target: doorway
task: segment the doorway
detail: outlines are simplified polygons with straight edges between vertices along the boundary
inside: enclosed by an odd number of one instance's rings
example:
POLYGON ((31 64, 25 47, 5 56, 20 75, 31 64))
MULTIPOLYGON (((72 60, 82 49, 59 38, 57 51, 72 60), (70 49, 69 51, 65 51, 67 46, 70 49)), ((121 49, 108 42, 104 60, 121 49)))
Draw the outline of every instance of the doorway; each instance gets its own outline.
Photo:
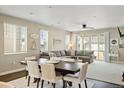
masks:
POLYGON ((77 46, 78 50, 90 50, 94 51, 94 55, 96 56, 96 60, 104 61, 105 59, 104 55, 105 49, 105 35, 103 34, 98 34, 96 35, 89 35, 85 36, 87 35, 83 36, 78 36, 77 43, 78 45, 77 46))

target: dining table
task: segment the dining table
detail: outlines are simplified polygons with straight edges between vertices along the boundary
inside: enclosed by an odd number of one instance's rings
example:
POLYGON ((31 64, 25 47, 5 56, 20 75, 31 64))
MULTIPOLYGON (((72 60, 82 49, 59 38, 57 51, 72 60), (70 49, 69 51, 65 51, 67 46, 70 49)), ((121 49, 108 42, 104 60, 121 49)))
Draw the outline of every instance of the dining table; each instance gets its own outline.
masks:
MULTIPOLYGON (((81 63, 75 62, 61 61, 50 63, 49 60, 45 60, 39 59, 37 61, 40 67, 41 64, 46 64, 47 63, 56 65, 55 66, 55 71, 59 72, 59 74, 60 72, 62 76, 65 76, 67 74, 74 74, 80 71, 81 65, 81 63)), ((19 62, 23 65, 27 65, 26 62, 23 61, 19 62)), ((70 82, 68 82, 69 86, 72 86, 72 83, 70 82)), ((63 83, 63 88, 65 85, 64 84, 64 80, 63 83)))

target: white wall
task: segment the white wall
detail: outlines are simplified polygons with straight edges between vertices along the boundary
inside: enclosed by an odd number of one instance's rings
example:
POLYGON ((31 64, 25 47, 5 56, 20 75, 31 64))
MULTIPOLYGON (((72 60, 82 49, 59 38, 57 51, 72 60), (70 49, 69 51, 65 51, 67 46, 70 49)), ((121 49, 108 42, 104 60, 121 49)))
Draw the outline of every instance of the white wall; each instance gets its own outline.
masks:
POLYGON ((18 18, 5 15, 1 14, 0 15, 0 73, 6 72, 12 70, 18 69, 24 67, 20 65, 19 61, 24 60, 24 57, 32 55, 37 55, 35 56, 39 57, 40 50, 39 47, 40 49, 39 43, 40 45, 39 41, 40 43, 39 39, 40 41, 39 37, 36 41, 37 45, 37 50, 33 50, 31 49, 32 39, 30 38, 30 34, 34 33, 39 35, 40 31, 40 29, 46 29, 48 32, 48 38, 49 36, 48 43, 49 41, 48 45, 48 49, 51 50, 52 50, 52 42, 54 38, 61 40, 61 43, 59 48, 57 48, 61 50, 65 49, 65 39, 66 31, 65 31, 61 29, 56 28, 41 24, 40 24, 26 20, 18 18), (3 23, 6 22, 7 22, 20 25, 27 26, 28 30, 28 35, 27 39, 28 43, 27 46, 28 44, 27 48, 28 52, 23 54, 18 54, 4 55, 4 36, 3 23))

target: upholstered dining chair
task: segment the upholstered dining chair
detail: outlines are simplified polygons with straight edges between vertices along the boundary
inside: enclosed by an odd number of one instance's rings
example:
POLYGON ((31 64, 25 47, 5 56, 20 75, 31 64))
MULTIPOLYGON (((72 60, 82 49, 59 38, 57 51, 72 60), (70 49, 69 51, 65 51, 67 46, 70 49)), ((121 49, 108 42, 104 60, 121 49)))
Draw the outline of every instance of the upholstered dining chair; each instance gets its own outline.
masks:
POLYGON ((8 83, 5 82, 1 82, 0 80, 0 88, 14 88, 16 87, 8 83))
POLYGON ((44 80, 49 82, 52 83, 53 87, 54 89, 55 87, 55 85, 58 80, 62 79, 62 77, 59 73, 59 75, 56 74, 54 64, 41 64, 42 78, 41 77, 42 81, 41 88, 43 88, 44 80))
POLYGON ((38 89, 40 80, 41 76, 41 73, 39 68, 38 63, 37 61, 27 61, 28 75, 28 87, 30 83, 30 78, 33 77, 31 78, 36 78, 37 80, 37 87, 38 89))
POLYGON ((66 84, 64 85, 68 86, 67 85, 68 80, 70 82, 76 83, 80 86, 78 87, 81 88, 81 84, 83 80, 85 84, 86 89, 87 88, 86 75, 88 66, 88 62, 84 63, 79 63, 82 65, 80 69, 80 72, 76 74, 72 75, 74 74, 68 74, 65 76, 63 78, 66 84))
MULTIPOLYGON (((25 57, 25 63, 27 63, 27 61, 36 60, 36 56, 27 56, 29 57, 25 57)), ((26 65, 25 70, 28 71, 27 67, 26 65)), ((26 73, 26 79, 28 75, 27 73, 29 72, 26 73)))

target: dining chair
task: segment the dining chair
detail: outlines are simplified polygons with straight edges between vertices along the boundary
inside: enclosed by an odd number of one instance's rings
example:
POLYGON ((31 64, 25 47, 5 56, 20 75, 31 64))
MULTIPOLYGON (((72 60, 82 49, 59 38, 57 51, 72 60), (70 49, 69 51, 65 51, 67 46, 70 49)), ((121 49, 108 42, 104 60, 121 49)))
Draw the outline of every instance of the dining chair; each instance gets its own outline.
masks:
POLYGON ((54 89, 55 87, 55 85, 58 80, 62 79, 62 77, 59 73, 59 75, 56 74, 54 64, 41 64, 42 78, 41 76, 42 81, 41 88, 43 88, 44 80, 49 82, 52 83, 53 87, 54 89))
POLYGON ((74 74, 67 74, 67 75, 63 77, 64 81, 66 84, 65 85, 67 86, 67 82, 71 82, 76 83, 78 84, 79 88, 81 88, 81 84, 83 80, 85 84, 86 89, 87 88, 86 75, 88 66, 88 62, 84 63, 81 63, 82 67, 81 65, 80 72, 79 73, 72 75, 74 74))
MULTIPOLYGON (((36 56, 27 56, 29 57, 25 57, 25 63, 27 63, 27 61, 36 60, 36 56)), ((28 71, 27 67, 26 65, 25 70, 28 71)), ((28 75, 28 72, 26 74, 26 79, 28 75)))
POLYGON ((37 61, 27 61, 28 75, 28 87, 30 83, 30 79, 31 77, 37 79, 37 89, 39 87, 40 77, 41 79, 41 74, 38 63, 37 61))
POLYGON ((0 88, 14 88, 16 87, 8 83, 5 82, 1 82, 0 80, 0 88))

